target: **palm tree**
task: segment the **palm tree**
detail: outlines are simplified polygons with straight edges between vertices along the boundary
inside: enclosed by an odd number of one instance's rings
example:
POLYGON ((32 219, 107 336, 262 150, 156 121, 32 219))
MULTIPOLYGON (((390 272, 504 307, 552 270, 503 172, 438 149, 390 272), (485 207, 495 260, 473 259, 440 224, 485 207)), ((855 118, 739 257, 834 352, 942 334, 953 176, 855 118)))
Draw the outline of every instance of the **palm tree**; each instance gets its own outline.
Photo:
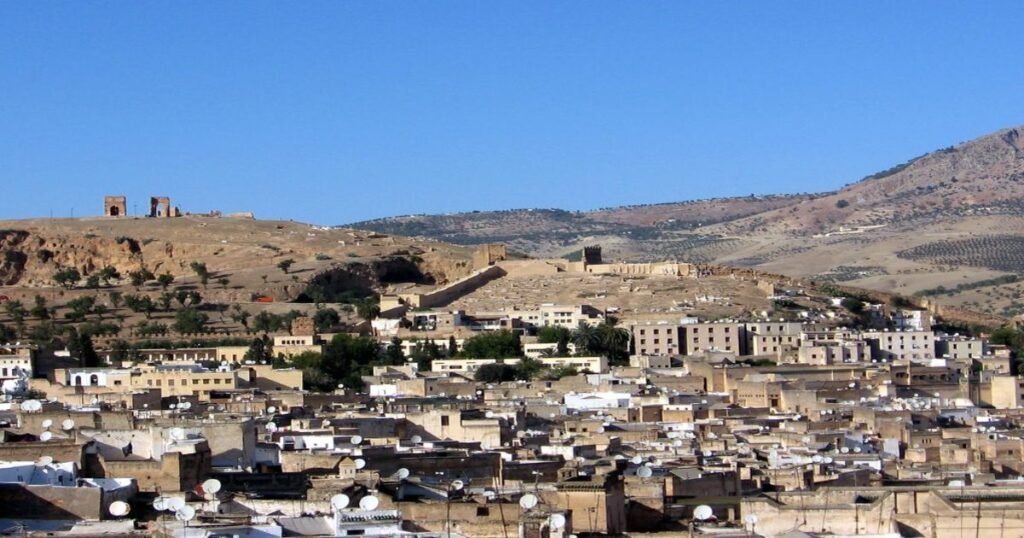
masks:
POLYGON ((578 326, 572 333, 571 340, 576 347, 577 354, 596 352, 600 352, 600 335, 595 327, 585 323, 581 322, 578 326))

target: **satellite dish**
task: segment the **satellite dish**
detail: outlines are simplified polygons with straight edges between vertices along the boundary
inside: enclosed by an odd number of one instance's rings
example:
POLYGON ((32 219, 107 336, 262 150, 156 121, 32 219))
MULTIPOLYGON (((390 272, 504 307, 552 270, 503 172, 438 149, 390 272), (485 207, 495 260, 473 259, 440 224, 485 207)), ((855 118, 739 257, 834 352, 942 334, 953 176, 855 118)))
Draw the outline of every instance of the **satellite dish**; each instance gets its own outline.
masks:
POLYGON ((21 407, 24 411, 31 412, 36 412, 41 410, 42 406, 41 402, 39 400, 31 399, 23 401, 21 407))
POLYGON ((360 500, 359 505, 360 509, 364 510, 369 511, 375 510, 379 505, 379 501, 377 497, 371 495, 364 497, 360 500))
POLYGON ((566 523, 566 519, 564 515, 557 513, 550 516, 549 522, 551 529, 559 529, 564 528, 566 523))
POLYGON ((812 457, 812 461, 817 464, 823 462, 823 457, 820 455, 815 455, 812 457))
POLYGON ((216 479, 208 479, 202 483, 202 488, 205 493, 211 494, 215 494, 221 490, 222 486, 221 482, 216 479))
POLYGON ((411 442, 415 444, 419 444, 423 442, 422 436, 418 435, 413 435, 410 439, 411 442))
POLYGON ((534 508, 538 503, 538 498, 534 495, 529 493, 524 495, 520 498, 519 503, 520 507, 526 510, 534 508))
POLYGON ((457 479, 453 481, 452 481, 450 485, 452 490, 457 491, 461 490, 465 487, 465 483, 461 480, 457 479))
POLYGON ((713 516, 713 511, 711 507, 707 505, 699 505, 694 509, 693 514, 693 518, 702 521, 710 520, 713 516))
POLYGON ((398 479, 403 480, 409 477, 411 473, 410 472, 407 468, 401 468, 397 471, 396 475, 398 479))
POLYGON ((654 474, 651 468, 647 466, 643 466, 637 469, 637 474, 639 477, 644 479, 649 478, 654 474))
POLYGON ((68 431, 73 429, 75 425, 75 421, 69 418, 62 421, 61 426, 63 430, 68 431))
POLYGON ((270 406, 268 407, 267 407, 266 411, 268 414, 272 414, 276 412, 277 410, 278 409, 274 406, 270 406))
POLYGON ((337 494, 331 498, 330 502, 332 507, 337 510, 340 510, 348 507, 350 500, 348 496, 344 494, 337 494))
POLYGON ((158 496, 152 502, 152 507, 158 511, 162 511, 167 510, 167 505, 168 497, 158 496))
POLYGON ((169 434, 172 440, 184 440, 186 437, 186 433, 184 429, 179 427, 175 427, 170 429, 169 434))
POLYGON ((36 460, 35 465, 39 467, 44 467, 53 463, 53 458, 50 456, 41 456, 36 460))
POLYGON ((180 410, 187 410, 191 408, 192 404, 191 402, 187 401, 180 404, 179 407, 180 410))
POLYGON ((271 422, 266 425, 266 431, 271 433, 275 432, 279 429, 278 428, 276 424, 272 422, 271 422))
POLYGON ((108 511, 112 516, 117 517, 122 517, 128 515, 130 511, 130 505, 123 501, 116 501, 111 503, 108 509, 108 511))
POLYGON ((363 437, 359 435, 355 435, 350 438, 350 442, 353 444, 357 445, 362 443, 363 441, 363 437))
POLYGON ((746 523, 752 526, 756 525, 757 524, 759 520, 757 515, 755 514, 750 514, 745 517, 745 519, 746 523))
POLYGON ((643 462, 643 458, 640 456, 635 456, 630 460, 634 465, 639 465, 643 462))
POLYGON ((846 454, 850 452, 849 448, 844 446, 845 447, 841 447, 840 452, 844 454, 846 454))
POLYGON ((364 459, 359 458, 355 460, 355 465, 357 469, 361 469, 365 468, 367 463, 364 459))
POLYGON ((179 511, 186 506, 186 502, 184 497, 169 497, 165 504, 167 510, 176 512, 179 511))
POLYGON ((595 430, 596 432, 597 433, 603 433, 605 432, 605 428, 602 426, 603 427, 599 427, 595 430))
POLYGON ((40 434, 39 439, 44 442, 48 441, 52 438, 53 434, 49 431, 45 431, 40 434))
POLYGON ((47 429, 48 429, 53 426, 53 421, 50 419, 44 419, 41 424, 42 428, 47 429))
POLYGON ((194 508, 186 505, 179 509, 175 511, 175 517, 177 520, 186 522, 191 520, 195 517, 196 513, 194 508))
POLYGON ((831 457, 830 457, 827 456, 823 458, 823 463, 828 464, 829 464, 833 463, 834 459, 831 457))

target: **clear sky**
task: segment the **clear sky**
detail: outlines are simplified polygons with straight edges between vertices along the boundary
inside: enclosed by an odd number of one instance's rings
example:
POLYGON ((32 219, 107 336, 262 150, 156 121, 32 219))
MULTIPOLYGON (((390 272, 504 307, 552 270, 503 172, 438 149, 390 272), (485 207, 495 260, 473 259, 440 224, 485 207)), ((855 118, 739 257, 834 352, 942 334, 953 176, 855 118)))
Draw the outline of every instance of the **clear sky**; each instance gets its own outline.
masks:
POLYGON ((917 155, 1024 122, 1024 6, 1018 1, 601 2, 519 1, 88 2, 26 1, 0 4, 0 218, 100 214, 103 194, 125 194, 140 211, 149 195, 169 195, 186 211, 253 211, 260 217, 337 224, 390 215, 529 207, 590 208, 733 195, 827 191, 917 155))

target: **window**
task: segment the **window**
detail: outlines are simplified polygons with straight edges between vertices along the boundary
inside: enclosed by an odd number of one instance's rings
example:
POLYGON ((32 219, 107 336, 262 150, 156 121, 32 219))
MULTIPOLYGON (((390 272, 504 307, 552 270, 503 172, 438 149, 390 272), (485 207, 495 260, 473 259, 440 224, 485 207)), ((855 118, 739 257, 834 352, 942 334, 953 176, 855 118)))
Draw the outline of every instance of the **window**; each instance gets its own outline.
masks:
POLYGON ((444 414, 441 418, 441 426, 449 426, 450 424, 449 420, 449 416, 445 415, 444 414))
POLYGON ((485 506, 478 506, 476 510, 476 515, 479 517, 485 517, 489 516, 489 508, 485 506))

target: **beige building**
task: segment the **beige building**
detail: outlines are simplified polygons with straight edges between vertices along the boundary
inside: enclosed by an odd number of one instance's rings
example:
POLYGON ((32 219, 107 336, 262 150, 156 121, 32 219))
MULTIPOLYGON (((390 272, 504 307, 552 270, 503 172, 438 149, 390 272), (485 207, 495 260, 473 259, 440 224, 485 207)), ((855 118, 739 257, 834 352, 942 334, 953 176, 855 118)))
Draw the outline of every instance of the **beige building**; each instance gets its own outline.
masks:
POLYGON ((17 379, 23 375, 29 377, 33 375, 33 364, 36 351, 34 347, 27 345, 19 345, 12 344, 0 346, 0 382, 17 379))
POLYGON ((239 388, 239 376, 237 370, 228 371, 210 370, 195 366, 185 367, 142 366, 134 368, 131 372, 131 384, 133 388, 142 389, 156 388, 161 390, 163 396, 190 396, 194 395, 201 400, 209 400, 211 391, 220 390, 231 390, 239 388))
POLYGON ((278 357, 289 358, 308 352, 318 353, 322 353, 323 347, 319 342, 318 336, 310 335, 282 335, 273 337, 273 354, 278 357))
POLYGON ((886 360, 925 360, 935 358, 935 334, 931 331, 871 331, 862 333, 863 338, 871 345, 874 358, 886 360))
POLYGON ((1024 408, 1024 380, 1017 376, 1003 375, 997 375, 992 377, 989 383, 982 384, 981 393, 982 402, 988 404, 997 409, 1019 409, 1024 408))
POLYGON ((741 323, 694 323, 680 325, 681 354, 690 355, 707 352, 713 352, 737 355, 747 355, 746 344, 747 339, 745 325, 741 323))
POLYGON ((681 340, 682 328, 677 324, 665 322, 653 322, 633 325, 631 329, 636 351, 638 355, 676 355, 682 353, 681 340))

